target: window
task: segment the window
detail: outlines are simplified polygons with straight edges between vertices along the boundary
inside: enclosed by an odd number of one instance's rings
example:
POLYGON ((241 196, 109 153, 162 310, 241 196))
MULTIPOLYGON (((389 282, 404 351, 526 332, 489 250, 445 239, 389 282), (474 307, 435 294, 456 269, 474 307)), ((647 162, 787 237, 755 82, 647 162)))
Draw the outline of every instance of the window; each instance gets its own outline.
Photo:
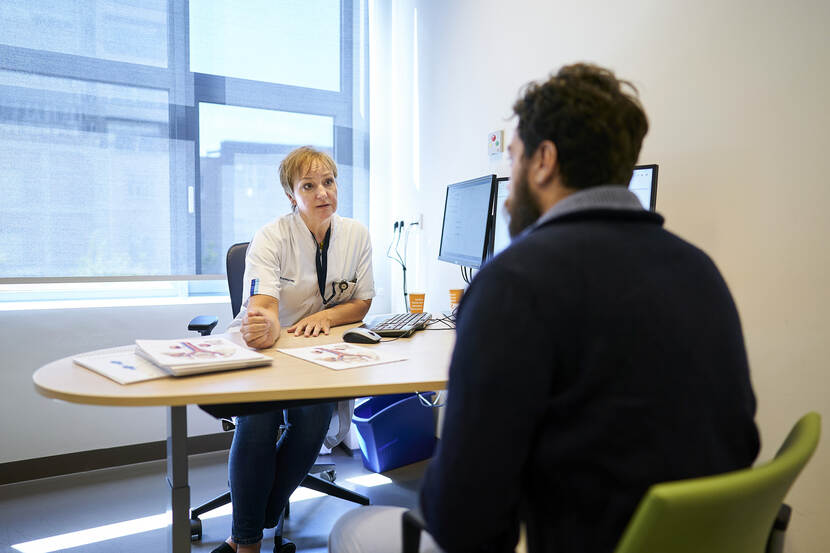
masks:
POLYGON ((332 91, 341 91, 341 27, 339 4, 337 0, 309 0, 294 2, 281 2, 278 10, 273 10, 274 0, 249 0, 243 9, 237 4, 223 0, 190 1, 190 59, 192 71, 250 80, 332 91))
POLYGON ((292 209, 277 176, 276 168, 288 152, 298 145, 310 145, 333 154, 334 117, 223 105, 201 102, 199 106, 200 169, 202 220, 208 222, 203 226, 201 239, 202 269, 209 274, 223 272, 225 253, 232 243, 248 240, 263 223, 274 219, 276 214, 288 213, 292 209))
POLYGON ((88 0, 56 3, 37 0, 4 0, 0 6, 0 165, 5 169, 0 184, 0 284, 14 285, 15 294, 0 293, 0 300, 25 296, 20 283, 84 280, 186 279, 224 273, 224 253, 232 243, 249 240, 257 228, 290 210, 278 179, 278 163, 294 147, 309 144, 330 152, 339 165, 339 214, 360 217, 367 212, 368 134, 366 87, 365 0, 262 0, 241 5, 217 0, 88 0))

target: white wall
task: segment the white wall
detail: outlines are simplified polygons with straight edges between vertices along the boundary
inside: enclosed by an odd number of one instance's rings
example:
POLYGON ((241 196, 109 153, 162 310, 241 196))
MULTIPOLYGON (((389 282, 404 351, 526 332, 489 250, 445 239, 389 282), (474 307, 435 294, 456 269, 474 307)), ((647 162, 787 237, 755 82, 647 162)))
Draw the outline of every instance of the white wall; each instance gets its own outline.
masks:
MULTIPOLYGON (((669 229, 705 249, 721 268, 740 308, 759 407, 757 418, 763 443, 760 460, 771 458, 796 418, 810 410, 819 411, 830 425, 828 357, 830 251, 824 243, 830 234, 828 175, 830 112, 826 105, 830 83, 830 3, 817 1, 776 2, 747 0, 686 2, 589 0, 584 2, 461 0, 449 2, 425 1, 402 4, 392 31, 399 42, 411 41, 414 10, 418 8, 418 64, 399 52, 394 68, 402 79, 410 79, 412 64, 419 68, 419 95, 402 102, 410 108, 418 104, 419 126, 398 125, 399 141, 416 134, 420 191, 403 188, 395 193, 406 202, 395 208, 426 215, 426 242, 421 262, 427 273, 427 309, 447 309, 447 290, 462 283, 457 267, 436 261, 445 184, 490 173, 509 174, 506 166, 488 162, 485 143, 488 131, 505 128, 508 141, 515 122, 507 121, 521 85, 573 61, 592 61, 611 68, 637 85, 652 125, 641 155, 641 163, 660 163, 657 206, 669 229)), ((830 446, 824 442, 788 497, 795 510, 786 545, 789 552, 821 551, 830 540, 826 494, 830 486, 830 446)))
MULTIPOLYGON (((418 143, 412 129, 417 127, 418 121, 413 77, 415 69, 413 46, 413 16, 416 3, 412 0, 370 0, 370 102, 371 106, 370 127, 370 229, 374 252, 374 268, 377 295, 371 308, 377 312, 401 312, 405 310, 402 293, 402 271, 399 265, 386 258, 387 249, 393 239, 393 224, 400 220, 410 222, 417 219, 419 211, 418 192, 420 185, 417 172, 419 167, 416 148, 418 143)), ((418 270, 418 263, 412 263, 408 272, 410 276, 418 270)), ((403 254, 403 241, 398 249, 403 254)))
MULTIPOLYGON (((829 4, 821 1, 662 2, 654 0, 563 2, 373 1, 371 226, 379 294, 373 310, 401 309, 399 270, 383 259, 394 219, 425 216, 425 238, 420 263, 426 284, 428 310, 447 309, 447 290, 462 283, 456 267, 436 261, 445 184, 491 172, 508 174, 505 166, 488 162, 485 143, 487 132, 503 128, 511 135, 510 108, 522 83, 543 77, 565 63, 586 59, 610 67, 637 84, 652 125, 640 161, 660 163, 658 209, 667 219, 668 228, 704 248, 722 269, 741 311, 759 405, 758 419, 763 441, 761 460, 771 457, 795 419, 808 410, 818 410, 830 425, 828 360, 830 253, 823 242, 830 233, 830 217, 826 217, 830 113, 825 106, 830 80, 829 4), (417 7, 418 56, 411 52, 417 7)), ((31 383, 31 373, 43 363, 81 351, 128 343, 137 337, 177 337, 194 314, 218 314, 226 326, 230 308, 214 305, 0 313, 0 385, 5 392, 0 407, 0 462, 163 439, 165 435, 165 409, 93 407, 62 403, 38 396, 31 383)), ((792 553, 822 551, 830 541, 825 494, 830 487, 830 448, 824 443, 788 496, 795 510, 786 548, 792 553)), ((191 409, 190 434, 212 433, 218 429, 214 420, 191 409)))
MULTIPOLYGON (((54 360, 86 351, 132 343, 137 338, 158 339, 188 336, 187 323, 194 316, 201 314, 217 315, 220 319, 218 329, 225 328, 230 321, 231 309, 228 303, 215 304, 41 310, 25 311, 0 311, 0 339, 2 343, 2 356, 0 360, 0 389, 3 393, 0 403, 0 463, 89 450, 156 441, 166 439, 166 409, 158 407, 135 408, 80 405, 46 398, 37 393, 32 382, 32 374, 39 367, 54 360)), ((222 432, 218 421, 191 405, 188 409, 188 432, 190 436, 222 432)))

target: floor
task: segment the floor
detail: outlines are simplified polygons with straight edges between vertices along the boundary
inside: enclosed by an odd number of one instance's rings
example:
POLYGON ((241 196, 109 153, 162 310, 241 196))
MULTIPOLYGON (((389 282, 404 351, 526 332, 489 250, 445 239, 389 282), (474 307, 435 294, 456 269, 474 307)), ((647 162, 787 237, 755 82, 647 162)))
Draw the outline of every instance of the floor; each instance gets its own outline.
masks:
MULTIPOLYGON (((163 552, 168 550, 169 539, 165 511, 169 497, 163 460, 141 464, 0 486, 0 552, 46 553, 53 551, 68 551, 75 553, 163 552), (99 541, 83 544, 92 535, 99 541), (96 530, 73 535, 66 534, 91 529, 96 530), (30 542, 53 537, 50 542, 30 542)), ((352 456, 338 448, 332 456, 322 456, 319 462, 335 462, 337 466, 337 483, 370 497, 372 503, 410 507, 416 504, 418 487, 427 461, 383 473, 386 478, 372 479, 373 473, 363 467, 359 451, 352 456)), ((291 514, 285 525, 285 536, 295 542, 301 552, 326 553, 329 531, 339 516, 358 505, 329 496, 302 498, 308 491, 301 488, 296 500, 292 500, 291 514)), ((226 491, 227 473, 227 451, 190 456, 191 503, 193 507, 226 491)), ((193 553, 209 552, 228 536, 230 528, 229 508, 203 516, 203 540, 191 543, 193 553)), ((273 546, 273 531, 266 531, 261 551, 270 552, 273 546)))

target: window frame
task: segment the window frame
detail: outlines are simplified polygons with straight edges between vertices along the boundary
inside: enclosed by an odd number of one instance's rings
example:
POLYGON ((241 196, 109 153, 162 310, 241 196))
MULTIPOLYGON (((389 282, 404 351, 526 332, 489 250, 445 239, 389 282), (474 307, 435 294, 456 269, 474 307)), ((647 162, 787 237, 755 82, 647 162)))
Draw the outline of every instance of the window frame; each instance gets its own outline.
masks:
MULTIPOLYGON (((0 70, 14 71, 52 77, 167 91, 169 107, 168 125, 170 144, 170 203, 171 237, 192 232, 183 243, 171 239, 171 258, 186 258, 186 264, 196 270, 191 274, 84 276, 0 277, 0 285, 107 282, 225 280, 225 274, 202 274, 202 222, 199 128, 199 103, 204 102, 224 105, 328 116, 334 120, 333 141, 334 159, 340 165, 368 168, 368 133, 355 128, 354 121, 356 87, 353 70, 359 56, 364 54, 362 79, 368 84, 368 46, 361 45, 362 29, 368 27, 368 11, 365 0, 340 0, 340 91, 332 91, 191 72, 189 64, 189 0, 169 0, 167 6, 168 57, 166 68, 0 44, 0 70), (179 163, 181 140, 193 143, 193 165, 179 163), (192 193, 194 210, 185 218, 176 217, 192 193), (359 140, 364 143, 362 161, 355 158, 355 143, 359 140), (187 171, 184 190, 176 189, 182 170, 187 171), (233 90, 233 102, 227 101, 227 90, 233 90)), ((368 101, 361 98, 365 103, 360 127, 369 129, 368 101)), ((367 194, 367 181, 359 190, 353 189, 351 194, 367 194)))

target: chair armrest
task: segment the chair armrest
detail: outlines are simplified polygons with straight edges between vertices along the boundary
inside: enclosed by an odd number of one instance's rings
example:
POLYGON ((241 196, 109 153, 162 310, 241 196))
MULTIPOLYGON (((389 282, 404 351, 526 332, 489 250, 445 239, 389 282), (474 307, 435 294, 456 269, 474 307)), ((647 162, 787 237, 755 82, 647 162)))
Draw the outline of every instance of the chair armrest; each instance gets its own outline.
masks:
POLYGON ((788 527, 789 522, 791 517, 791 513, 792 509, 788 504, 782 503, 778 513, 774 522, 774 528, 780 530, 785 531, 788 527))
POLYGON ((791 508, 787 503, 782 503, 769 535, 765 551, 765 553, 783 553, 785 534, 787 529, 791 514, 791 508))
POLYGON ((188 325, 188 330, 199 332, 202 336, 210 335, 213 329, 218 323, 218 317, 202 315, 193 318, 188 325))
POLYGON ((426 529, 426 525, 422 515, 419 510, 414 509, 403 512, 402 519, 402 553, 418 553, 419 549, 421 532, 426 529))

